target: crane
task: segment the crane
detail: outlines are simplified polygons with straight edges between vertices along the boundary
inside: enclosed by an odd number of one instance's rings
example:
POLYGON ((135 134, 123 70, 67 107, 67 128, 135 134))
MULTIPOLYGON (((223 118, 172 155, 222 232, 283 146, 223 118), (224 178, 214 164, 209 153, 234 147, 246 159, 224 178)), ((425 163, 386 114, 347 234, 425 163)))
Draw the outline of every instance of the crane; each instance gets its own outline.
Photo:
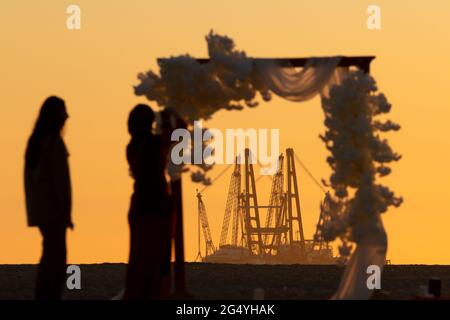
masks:
MULTIPOLYGON (((282 214, 284 198, 284 179, 283 168, 284 156, 281 154, 278 159, 278 167, 277 171, 272 180, 272 184, 269 202, 269 206, 266 217, 265 226, 266 229, 273 227, 280 227, 282 224, 282 214)), ((272 253, 274 243, 279 241, 281 234, 273 233, 265 233, 263 240, 264 245, 269 254, 272 253), (271 245, 268 249, 267 246, 270 243, 271 245)))
POLYGON ((205 243, 205 256, 208 256, 214 253, 216 250, 212 240, 211 233, 206 213, 206 209, 200 192, 197 192, 198 204, 198 242, 199 250, 197 258, 201 258, 200 243, 200 226, 202 227, 205 243))
POLYGON ((233 218, 231 225, 232 229, 231 240, 232 245, 236 246, 238 242, 238 235, 240 214, 239 201, 239 197, 241 186, 241 179, 240 166, 236 157, 236 160, 233 173, 230 181, 228 194, 226 202, 226 207, 223 221, 222 225, 222 229, 220 239, 219 248, 227 244, 228 239, 230 222, 231 218, 233 218))
POLYGON ((328 221, 330 217, 325 215, 324 212, 326 212, 330 205, 330 194, 327 192, 323 201, 321 202, 320 207, 320 214, 316 229, 316 231, 313 238, 313 249, 319 252, 319 255, 323 249, 328 249, 329 247, 329 243, 325 241, 322 232, 324 226, 328 221))
MULTIPOLYGON (((261 177, 256 179, 249 149, 244 149, 244 160, 242 165, 237 157, 229 185, 219 244, 217 251, 212 241, 204 203, 200 192, 197 193, 198 200, 199 226, 199 249, 200 247, 200 227, 202 228, 206 246, 205 262, 220 263, 313 263, 321 264, 326 263, 334 263, 332 248, 324 239, 322 232, 322 226, 330 219, 324 215, 324 209, 330 205, 329 196, 291 148, 287 148, 285 155, 281 154, 278 159, 277 172, 271 177, 272 181, 271 191, 268 205, 262 205, 258 203, 256 188, 256 183, 261 177), (321 210, 317 227, 313 240, 305 239, 303 228, 299 189, 299 182, 297 178, 296 163, 301 166, 326 195, 321 204, 321 210), (260 221, 260 212, 267 208, 264 226, 260 221)), ((222 176, 224 172, 234 165, 230 165, 217 176, 222 176)))

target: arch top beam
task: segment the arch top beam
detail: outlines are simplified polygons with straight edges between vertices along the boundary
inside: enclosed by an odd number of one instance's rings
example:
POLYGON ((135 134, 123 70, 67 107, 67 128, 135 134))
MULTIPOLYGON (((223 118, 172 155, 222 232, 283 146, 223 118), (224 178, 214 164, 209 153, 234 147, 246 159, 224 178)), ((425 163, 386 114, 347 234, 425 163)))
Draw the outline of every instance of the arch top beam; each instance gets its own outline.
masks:
MULTIPOLYGON (((367 73, 370 73, 370 64, 375 58, 375 56, 343 56, 338 66, 347 67, 354 66, 359 68, 367 73)), ((301 67, 305 66, 309 58, 253 58, 256 60, 275 60, 284 61, 288 60, 292 66, 297 67, 301 67)), ((209 58, 197 58, 196 60, 200 63, 207 63, 209 60, 209 58)))

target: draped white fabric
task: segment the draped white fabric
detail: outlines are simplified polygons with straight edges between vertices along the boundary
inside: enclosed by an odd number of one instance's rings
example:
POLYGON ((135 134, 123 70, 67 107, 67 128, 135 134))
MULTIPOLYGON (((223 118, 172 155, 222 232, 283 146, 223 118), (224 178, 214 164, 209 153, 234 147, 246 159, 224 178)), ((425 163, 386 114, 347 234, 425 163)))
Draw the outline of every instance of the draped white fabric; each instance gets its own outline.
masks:
POLYGON ((356 249, 353 253, 347 265, 343 275, 338 289, 332 299, 339 300, 365 300, 370 298, 373 291, 368 287, 367 282, 369 276, 368 271, 368 266, 378 266, 381 273, 385 264, 387 248, 387 236, 380 217, 376 217, 377 221, 375 227, 371 227, 365 234, 364 239, 358 243, 356 249))
MULTIPOLYGON (((304 68, 299 71, 289 65, 289 61, 278 62, 273 60, 256 60, 256 68, 260 80, 275 94, 290 101, 301 102, 312 98, 319 94, 323 97, 328 97, 331 87, 342 82, 348 72, 348 68, 338 67, 341 57, 331 57, 329 58, 312 58, 308 60, 304 68)), ((371 265, 376 265, 382 270, 385 263, 387 247, 387 237, 381 220, 378 216, 377 221, 371 224, 372 228, 367 230, 366 237, 358 243, 347 265, 338 289, 332 299, 362 300, 369 299, 372 292, 367 285, 368 274, 366 269, 371 265)))
POLYGON ((327 86, 328 82, 332 79, 336 69, 341 59, 341 56, 326 58, 309 58, 304 68, 298 71, 290 65, 288 60, 282 62, 278 62, 274 60, 267 59, 261 60, 256 60, 256 69, 261 80, 273 93, 288 100, 298 102, 309 100, 318 94, 327 86))

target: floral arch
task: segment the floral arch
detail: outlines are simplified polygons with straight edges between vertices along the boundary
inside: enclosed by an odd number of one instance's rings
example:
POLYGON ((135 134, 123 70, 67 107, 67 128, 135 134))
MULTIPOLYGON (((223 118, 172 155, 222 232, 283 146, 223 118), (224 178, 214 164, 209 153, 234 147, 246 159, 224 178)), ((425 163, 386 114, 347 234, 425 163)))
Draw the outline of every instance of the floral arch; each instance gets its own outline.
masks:
POLYGON ((290 101, 301 102, 320 95, 325 116, 325 132, 320 137, 330 154, 326 159, 333 172, 324 184, 333 190, 326 197, 326 222, 321 233, 327 241, 341 239, 340 252, 343 256, 352 254, 335 298, 340 299, 369 298, 370 292, 366 285, 367 267, 371 265, 384 266, 387 248, 387 238, 380 215, 386 212, 390 206, 398 207, 403 200, 387 187, 378 182, 379 178, 391 174, 389 164, 399 160, 400 156, 392 150, 386 138, 381 137, 384 132, 400 130, 399 125, 389 120, 380 121, 379 117, 390 112, 391 106, 383 94, 379 93, 375 81, 368 72, 371 59, 356 59, 359 69, 351 69, 350 58, 338 56, 332 57, 300 59, 304 68, 296 70, 289 59, 258 59, 247 57, 245 52, 236 50, 232 39, 210 32, 206 37, 209 59, 196 59, 188 55, 158 59, 159 73, 149 71, 138 75, 140 83, 134 87, 136 95, 142 95, 164 108, 171 108, 189 123, 199 119, 207 120, 220 109, 239 110, 258 106, 261 100, 269 102, 273 93, 290 101))

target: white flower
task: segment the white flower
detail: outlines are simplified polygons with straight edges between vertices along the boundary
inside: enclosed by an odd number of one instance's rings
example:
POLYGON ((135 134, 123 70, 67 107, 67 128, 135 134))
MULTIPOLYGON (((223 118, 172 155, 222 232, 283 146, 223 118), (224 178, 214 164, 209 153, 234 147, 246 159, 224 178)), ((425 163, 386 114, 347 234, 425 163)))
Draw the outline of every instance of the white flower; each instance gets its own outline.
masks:
POLYGON ((391 149, 387 140, 380 137, 378 133, 394 130, 399 130, 400 126, 388 120, 383 122, 373 119, 378 115, 389 112, 391 107, 383 93, 377 93, 377 85, 371 76, 361 71, 354 71, 339 85, 333 87, 330 91, 330 97, 324 100, 325 123, 327 130, 321 137, 331 154, 326 160, 333 170, 328 183, 334 190, 334 197, 340 201, 329 199, 330 204, 340 203, 340 206, 326 206, 325 213, 327 220, 323 228, 323 236, 329 241, 339 238, 343 244, 340 248, 341 255, 346 255, 350 253, 349 242, 358 242, 368 235, 379 230, 378 215, 387 211, 389 206, 399 206, 402 200, 386 187, 376 183, 376 175, 383 176, 390 174, 391 170, 386 164, 399 160, 400 156, 391 149))
POLYGON ((149 100, 156 101, 160 106, 173 108, 178 114, 190 123, 196 120, 209 119, 216 112, 222 109, 229 110, 242 110, 244 106, 255 107, 258 103, 255 98, 258 91, 265 101, 270 100, 270 94, 254 74, 253 65, 253 60, 247 57, 245 52, 236 50, 233 40, 227 37, 215 34, 211 31, 206 37, 210 59, 208 63, 202 64, 188 55, 184 55, 160 60, 159 65, 160 70, 159 75, 151 71, 137 76, 141 83, 134 87, 136 95, 145 95, 149 100))

